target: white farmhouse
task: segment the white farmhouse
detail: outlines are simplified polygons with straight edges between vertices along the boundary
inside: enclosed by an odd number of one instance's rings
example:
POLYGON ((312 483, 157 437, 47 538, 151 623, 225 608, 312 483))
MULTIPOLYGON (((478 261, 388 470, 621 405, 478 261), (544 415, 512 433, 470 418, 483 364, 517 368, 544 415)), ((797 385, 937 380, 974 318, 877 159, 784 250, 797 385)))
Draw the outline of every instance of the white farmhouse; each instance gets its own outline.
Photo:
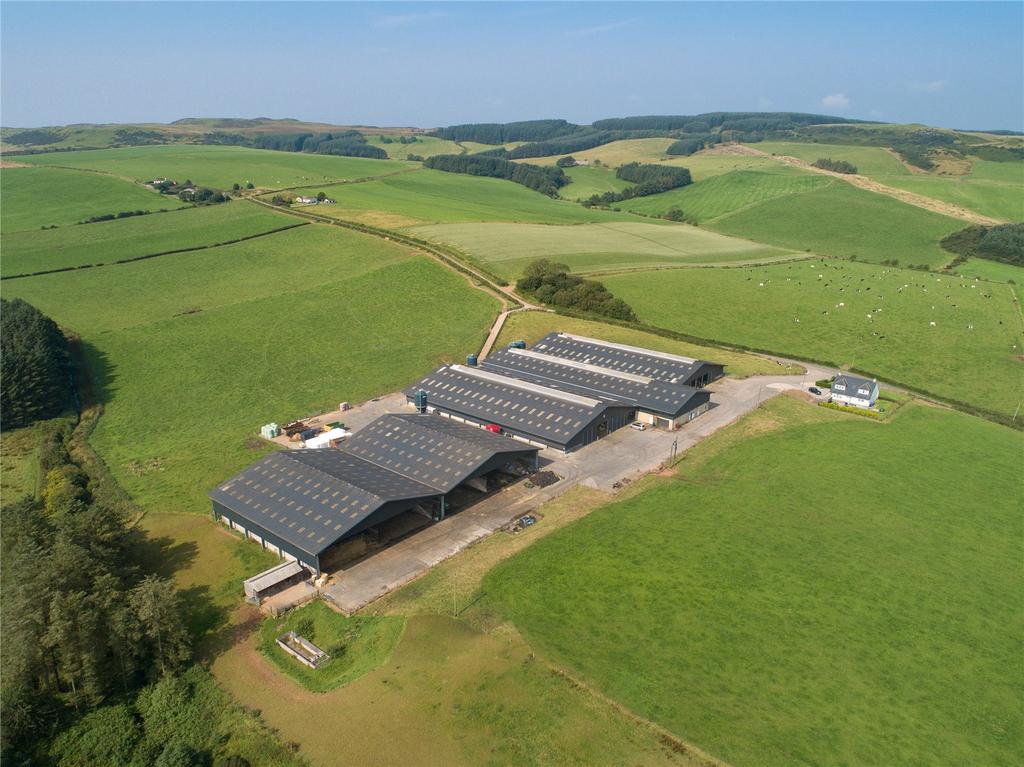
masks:
POLYGON ((875 406, 879 393, 877 381, 844 374, 836 377, 831 386, 831 398, 835 403, 864 408, 870 408, 875 406))

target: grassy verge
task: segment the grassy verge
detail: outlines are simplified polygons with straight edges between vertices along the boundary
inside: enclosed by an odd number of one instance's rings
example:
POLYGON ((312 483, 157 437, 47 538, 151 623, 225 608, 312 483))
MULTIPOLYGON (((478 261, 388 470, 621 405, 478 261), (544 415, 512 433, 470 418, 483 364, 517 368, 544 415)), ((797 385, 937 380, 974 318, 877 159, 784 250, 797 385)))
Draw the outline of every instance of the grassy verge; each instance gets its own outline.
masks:
POLYGON ((345 617, 317 600, 280 617, 267 619, 260 627, 258 641, 259 650, 279 669, 307 689, 316 692, 325 692, 349 683, 382 665, 390 656, 401 637, 405 621, 398 617, 363 616, 345 617), (326 662, 314 669, 306 666, 288 654, 277 644, 276 638, 289 631, 295 631, 331 656, 326 662))

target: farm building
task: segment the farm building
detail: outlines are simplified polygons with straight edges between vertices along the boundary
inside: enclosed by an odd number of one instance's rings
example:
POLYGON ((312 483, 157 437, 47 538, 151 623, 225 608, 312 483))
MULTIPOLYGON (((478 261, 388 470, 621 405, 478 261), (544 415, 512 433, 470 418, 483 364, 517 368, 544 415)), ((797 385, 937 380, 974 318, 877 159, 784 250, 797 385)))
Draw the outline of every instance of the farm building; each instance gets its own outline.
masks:
POLYGON ((870 380, 850 375, 838 375, 831 384, 831 397, 833 401, 842 404, 865 408, 873 407, 876 403, 879 393, 879 388, 876 380, 870 380))
POLYGON ((499 427, 503 433, 529 443, 566 452, 590 443, 634 421, 672 430, 708 410, 711 394, 701 388, 722 375, 723 365, 565 334, 550 334, 530 349, 512 347, 494 352, 481 365, 444 365, 404 391, 408 401, 432 412, 477 425, 499 427))
POLYGON ((279 451, 263 458, 209 492, 214 517, 286 559, 295 560, 319 574, 322 563, 332 548, 403 513, 415 512, 437 520, 446 516, 454 490, 463 486, 486 492, 495 472, 526 473, 536 468, 537 449, 482 430, 431 415, 413 414, 384 415, 357 433, 344 448, 279 451))

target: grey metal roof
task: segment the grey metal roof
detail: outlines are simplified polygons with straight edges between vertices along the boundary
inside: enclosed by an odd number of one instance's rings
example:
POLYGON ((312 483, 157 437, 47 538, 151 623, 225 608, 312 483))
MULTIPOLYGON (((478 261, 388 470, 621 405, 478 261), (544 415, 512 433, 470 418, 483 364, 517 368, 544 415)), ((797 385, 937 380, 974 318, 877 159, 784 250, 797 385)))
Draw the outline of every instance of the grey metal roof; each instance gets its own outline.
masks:
POLYGON ((873 389, 877 386, 877 382, 872 380, 847 374, 839 374, 834 380, 831 387, 834 392, 836 383, 838 383, 847 387, 841 393, 851 397, 854 394, 860 394, 863 396, 870 396, 873 389), (864 390, 863 392, 858 390, 864 390))
POLYGON ((535 349, 531 350, 511 348, 493 352, 482 364, 486 369, 546 385, 597 398, 610 404, 622 404, 672 418, 676 417, 686 410, 688 403, 699 390, 694 387, 657 380, 643 375, 605 368, 577 360, 550 355, 535 349))
POLYGON ((387 414, 378 418, 349 439, 344 449, 376 464, 432 487, 443 494, 448 492, 497 455, 507 453, 530 453, 538 450, 482 429, 435 415, 423 414, 387 414))
POLYGON ((547 335, 531 347, 535 351, 610 369, 644 376, 673 383, 685 381, 705 363, 701 360, 564 333, 555 332, 547 335))
POLYGON ((456 365, 446 365, 434 371, 403 392, 411 399, 420 388, 428 393, 428 403, 482 422, 494 422, 514 430, 559 444, 566 444, 606 409, 606 404, 592 397, 583 396, 480 369, 456 365))
POLYGON ((279 451, 266 456, 208 493, 209 497, 302 551, 315 557, 391 500, 430 498, 439 494, 435 489, 338 449, 279 451))

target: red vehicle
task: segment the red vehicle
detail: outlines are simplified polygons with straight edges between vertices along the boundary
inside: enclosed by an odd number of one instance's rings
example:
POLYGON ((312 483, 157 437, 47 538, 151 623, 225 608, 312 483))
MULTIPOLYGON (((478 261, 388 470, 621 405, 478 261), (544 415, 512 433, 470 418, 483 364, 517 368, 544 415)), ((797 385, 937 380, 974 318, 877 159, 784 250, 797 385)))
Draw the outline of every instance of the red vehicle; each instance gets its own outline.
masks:
POLYGON ((501 434, 501 427, 496 424, 487 424, 484 428, 488 431, 497 434, 501 434))

